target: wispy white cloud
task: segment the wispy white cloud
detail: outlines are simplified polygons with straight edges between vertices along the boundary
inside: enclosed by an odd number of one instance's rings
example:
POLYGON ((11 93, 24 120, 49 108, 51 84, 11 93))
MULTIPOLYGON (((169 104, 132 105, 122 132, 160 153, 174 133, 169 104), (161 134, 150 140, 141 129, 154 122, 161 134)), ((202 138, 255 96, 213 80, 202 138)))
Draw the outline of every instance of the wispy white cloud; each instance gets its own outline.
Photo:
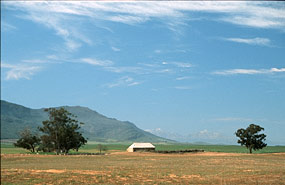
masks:
POLYGON ((154 51, 154 52, 158 54, 162 52, 163 51, 158 49, 154 51))
POLYGON ((257 37, 255 38, 248 39, 244 38, 225 38, 225 40, 233 42, 242 43, 252 45, 268 46, 270 46, 271 40, 267 38, 261 38, 257 37))
POLYGON ((276 73, 285 72, 285 68, 279 68, 281 69, 276 68, 273 68, 269 69, 236 69, 226 70, 216 71, 211 74, 222 75, 230 75, 245 74, 249 75, 260 74, 272 74, 276 73))
POLYGON ((38 59, 32 59, 30 60, 23 60, 21 61, 25 63, 29 63, 38 64, 47 63, 47 61, 38 59))
POLYGON ((11 68, 15 66, 10 64, 5 63, 4 64, 2 60, 0 64, 1 68, 11 68))
POLYGON ((279 68, 281 69, 275 68, 271 68, 270 71, 273 72, 285 72, 285 68, 279 68))
POLYGON ((196 136, 199 138, 208 139, 216 139, 222 137, 221 133, 208 131, 209 130, 206 129, 202 130, 197 133, 196 132, 196 136))
POLYGON ((137 63, 140 65, 145 66, 151 68, 158 68, 161 66, 159 64, 155 63, 137 63))
POLYGON ((108 84, 107 83, 107 87, 111 88, 116 87, 124 87, 135 86, 141 84, 142 82, 135 81, 132 77, 126 76, 119 78, 116 82, 108 84))
POLYGON ((6 76, 5 79, 8 80, 18 80, 23 78, 26 79, 30 79, 35 73, 40 71, 43 68, 39 66, 18 64, 16 65, 1 63, 1 68, 5 68, 9 70, 6 72, 6 76))
POLYGON ((80 59, 81 62, 96 66, 109 66, 113 65, 113 62, 108 60, 100 60, 92 58, 84 58, 80 59))
POLYGON ((173 88, 176 88, 174 89, 185 90, 190 90, 194 88, 190 86, 177 86, 173 88))
POLYGON ((187 76, 183 76, 181 77, 177 77, 176 80, 184 80, 192 78, 193 77, 187 76))
POLYGON ((59 59, 58 58, 46 57, 46 59, 27 59, 21 60, 22 63, 29 64, 50 64, 61 63, 59 59))
POLYGON ((52 60, 59 60, 60 58, 56 55, 47 55, 46 58, 52 60))
POLYGON ((116 52, 120 51, 120 49, 116 47, 111 47, 112 50, 116 52))
POLYGON ((26 14, 18 15, 19 18, 26 19, 30 20, 36 23, 41 24, 45 26, 50 29, 54 30, 57 35, 64 39, 67 51, 75 51, 82 46, 82 43, 88 44, 92 44, 92 41, 79 31, 79 29, 75 22, 77 23, 80 22, 80 18, 75 21, 76 18, 69 15, 76 14, 76 10, 71 10, 73 9, 68 8, 68 4, 61 3, 57 3, 31 2, 18 2, 20 3, 7 2, 6 6, 7 5, 11 5, 21 10, 26 12, 26 14))
MULTIPOLYGON (((284 23, 285 25, 284 18, 284 13, 281 13, 280 11, 280 17, 276 18, 271 16, 261 15, 256 16, 255 14, 262 13, 260 12, 249 12, 249 17, 238 15, 223 18, 221 20, 234 24, 245 26, 260 28, 268 28, 266 29, 274 28, 283 29, 284 31, 284 23)), ((270 11, 273 9, 267 8, 269 9, 264 8, 264 11, 270 11)))
POLYGON ((174 68, 176 67, 180 67, 185 68, 183 67, 188 67, 188 63, 170 62, 164 62, 160 63, 137 63, 140 65, 144 66, 143 71, 145 72, 144 74, 172 74, 177 72, 177 68, 174 68), (173 66, 168 66, 168 65, 172 65, 173 66), (175 67, 173 67, 174 65, 175 67))
POLYGON ((157 128, 153 129, 146 129, 144 130, 151 133, 160 132, 163 130, 160 128, 157 128))
POLYGON ((145 22, 149 19, 145 17, 134 16, 128 15, 118 15, 116 16, 111 16, 107 18, 110 21, 123 23, 128 24, 135 24, 145 22))
POLYGON ((10 24, 5 21, 1 19, 1 33, 3 31, 7 31, 16 30, 17 29, 14 25, 10 24))
POLYGON ((105 67, 104 69, 110 72, 119 73, 128 73, 143 74, 146 72, 143 68, 134 66, 108 66, 110 67, 105 67))
POLYGON ((82 45, 82 44, 73 40, 65 38, 66 42, 65 43, 66 46, 69 51, 74 51, 81 47, 82 45))
MULTIPOLYGON (((209 20, 222 21, 233 24, 259 28, 276 29, 280 29, 284 30, 285 26, 285 14, 283 2, 276 2, 272 3, 264 2, 247 2, 243 1, 235 2, 219 2, 205 1, 177 2, 173 1, 151 2, 93 2, 89 1, 85 2, 72 1, 40 2, 10 2, 4 2, 6 7, 12 6, 28 13, 27 18, 34 21, 45 25, 55 30, 57 34, 61 36, 65 39, 73 39, 86 43, 92 42, 76 29, 77 25, 73 24, 69 20, 75 16, 82 16, 90 18, 93 20, 104 20, 123 23, 126 24, 139 24, 151 20, 155 18, 165 23, 167 27, 175 32, 180 32, 179 27, 184 26, 187 21, 191 21, 193 18, 189 17, 189 12, 204 12, 217 13, 218 15, 215 19, 211 17, 206 18, 209 20)), ((199 20, 197 17, 195 20, 199 20)))
POLYGON ((154 71, 156 73, 174 73, 174 70, 170 69, 163 69, 154 71))
MULTIPOLYGON (((95 66, 101 67, 101 69, 109 72, 116 73, 127 73, 140 74, 159 73, 159 72, 152 69, 150 69, 150 66, 146 67, 136 66, 119 66, 115 65, 115 63, 109 60, 100 60, 93 58, 81 58, 83 59, 79 59, 79 62, 84 63, 86 63, 95 66)), ((74 62, 78 62, 78 61, 75 60, 74 62)))
POLYGON ((177 67, 184 68, 188 68, 193 67, 193 65, 189 63, 181 62, 162 62, 163 65, 173 65, 177 67))
POLYGON ((192 64, 188 63, 178 62, 173 62, 172 64, 176 65, 178 67, 184 68, 188 68, 192 67, 192 64))
MULTIPOLYGON (((137 63, 141 66, 114 66, 116 65, 104 67, 105 70, 116 73, 127 73, 142 74, 140 75, 147 74, 165 74, 176 73, 177 71, 177 69, 169 67, 166 68, 165 66, 157 64, 158 63, 137 63)), ((171 64, 176 66, 177 68, 178 66, 181 68, 188 68, 188 63, 183 63, 175 64, 171 63, 171 64)))

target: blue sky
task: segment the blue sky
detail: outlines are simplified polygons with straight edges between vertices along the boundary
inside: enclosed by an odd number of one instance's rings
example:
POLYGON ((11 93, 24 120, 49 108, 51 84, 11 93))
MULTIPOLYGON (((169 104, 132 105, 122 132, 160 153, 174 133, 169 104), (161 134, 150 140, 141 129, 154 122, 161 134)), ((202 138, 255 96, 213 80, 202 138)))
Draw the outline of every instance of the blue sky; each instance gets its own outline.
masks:
POLYGON ((159 135, 190 141, 205 141, 215 143, 236 143, 234 132, 240 128, 244 128, 253 123, 264 126, 269 144, 285 144, 285 51, 285 2, 279 2, 148 2, 70 2, 1 2, 1 99, 33 108, 67 105, 78 105, 88 107, 110 117, 133 122, 139 127, 159 135))

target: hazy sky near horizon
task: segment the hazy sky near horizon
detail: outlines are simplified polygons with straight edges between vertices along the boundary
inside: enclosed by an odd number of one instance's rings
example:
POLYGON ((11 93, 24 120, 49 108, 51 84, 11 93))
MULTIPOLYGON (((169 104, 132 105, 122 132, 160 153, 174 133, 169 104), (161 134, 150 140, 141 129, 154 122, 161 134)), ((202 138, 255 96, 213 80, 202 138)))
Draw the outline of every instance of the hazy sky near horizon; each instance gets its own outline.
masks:
POLYGON ((285 144, 285 2, 185 2, 166 1, 160 2, 37 2, 10 2, 6 1, 1 3, 1 99, 33 108, 37 108, 66 105, 78 105, 88 107, 104 115, 122 120, 128 120, 136 124, 138 128, 185 134, 195 134, 207 138, 236 140, 234 133, 238 128, 245 127, 252 123, 258 124, 264 127, 269 141, 275 144, 285 144))

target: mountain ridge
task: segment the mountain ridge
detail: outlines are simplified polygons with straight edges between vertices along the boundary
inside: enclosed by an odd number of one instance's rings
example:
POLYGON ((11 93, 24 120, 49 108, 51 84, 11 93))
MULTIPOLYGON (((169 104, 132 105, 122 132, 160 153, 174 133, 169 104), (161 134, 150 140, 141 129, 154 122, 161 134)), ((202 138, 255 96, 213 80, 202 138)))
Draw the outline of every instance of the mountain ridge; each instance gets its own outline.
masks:
MULTIPOLYGON (((109 118, 87 107, 77 106, 59 106, 64 108, 71 113, 76 116, 77 121, 85 123, 81 126, 81 130, 84 136, 89 140, 101 142, 175 142, 175 141, 163 138, 150 133, 143 130, 137 127, 134 123, 127 121, 120 121, 114 118, 109 118)), ((32 109, 15 103, 11 103, 5 100, 1 100, 1 139, 15 139, 19 138, 19 132, 24 129, 28 128, 36 132, 38 127, 42 125, 42 121, 47 120, 49 115, 43 110, 46 108, 36 109, 32 109)), ((54 108, 60 108, 58 107, 51 107, 54 108)))

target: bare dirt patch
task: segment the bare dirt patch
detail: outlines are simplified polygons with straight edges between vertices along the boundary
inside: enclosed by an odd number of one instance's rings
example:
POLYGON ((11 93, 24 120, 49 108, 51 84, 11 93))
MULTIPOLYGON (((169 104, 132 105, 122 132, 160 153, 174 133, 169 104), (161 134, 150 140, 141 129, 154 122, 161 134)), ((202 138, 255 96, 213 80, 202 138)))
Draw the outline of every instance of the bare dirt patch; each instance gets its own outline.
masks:
POLYGON ((44 158, 49 157, 53 157, 56 155, 46 155, 32 154, 1 154, 1 158, 12 158, 27 157, 33 157, 44 158))
POLYGON ((32 172, 41 173, 56 173, 57 174, 66 172, 66 170, 58 170, 54 169, 51 169, 47 170, 32 170, 32 172))
POLYGON ((186 155, 192 155, 207 156, 237 156, 246 155, 248 154, 240 153, 229 153, 215 152, 204 152, 202 153, 188 154, 186 155))
POLYGON ((180 178, 192 179, 190 178, 197 178, 201 179, 201 176, 199 175, 184 175, 180 178))
POLYGON ((102 175, 109 174, 112 172, 110 171, 104 171, 86 170, 63 170, 55 169, 41 170, 17 169, 2 169, 2 172, 13 173, 13 172, 20 173, 22 172, 34 174, 41 173, 56 173, 54 174, 69 173, 81 174, 88 175, 102 175))
POLYGON ((87 170, 69 170, 69 172, 74 173, 88 175, 104 175, 109 174, 112 172, 110 171, 101 171, 87 170))
POLYGON ((8 173, 28 173, 32 174, 43 173, 54 173, 58 174, 66 172, 66 170, 49 169, 47 170, 41 170, 25 169, 3 169, 0 171, 8 173))
POLYGON ((169 177, 172 178, 177 178, 177 175, 173 174, 169 174, 169 177))

